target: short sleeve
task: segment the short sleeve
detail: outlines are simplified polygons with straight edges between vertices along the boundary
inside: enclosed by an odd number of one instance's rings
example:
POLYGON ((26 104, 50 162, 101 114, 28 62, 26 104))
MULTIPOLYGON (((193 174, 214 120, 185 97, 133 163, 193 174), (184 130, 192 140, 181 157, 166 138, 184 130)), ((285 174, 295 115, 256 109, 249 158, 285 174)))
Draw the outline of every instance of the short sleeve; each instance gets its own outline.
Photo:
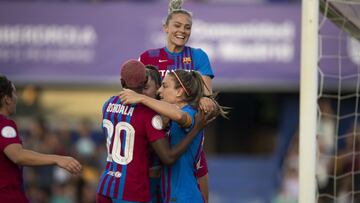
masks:
POLYGON ((191 130, 194 126, 195 122, 195 117, 196 111, 188 106, 182 109, 185 113, 186 113, 191 117, 192 121, 191 125, 187 128, 184 128, 185 132, 187 132, 187 133, 191 131, 191 130))
POLYGON ((210 62, 210 61, 207 54, 201 49, 194 49, 194 55, 196 60, 195 61, 195 70, 199 71, 201 75, 205 76, 209 76, 210 78, 214 78, 214 76, 210 62))
POLYGON ((144 52, 140 55, 139 60, 141 62, 145 65, 152 65, 157 66, 157 64, 153 61, 157 58, 154 58, 154 56, 158 55, 159 50, 157 49, 151 49, 149 50, 148 50, 144 52))
POLYGON ((147 51, 144 52, 140 55, 138 60, 144 64, 147 62, 147 51))
POLYGON ((21 142, 16 125, 13 121, 6 121, 0 125, 0 150, 3 151, 8 145, 13 144, 21 144, 21 142))

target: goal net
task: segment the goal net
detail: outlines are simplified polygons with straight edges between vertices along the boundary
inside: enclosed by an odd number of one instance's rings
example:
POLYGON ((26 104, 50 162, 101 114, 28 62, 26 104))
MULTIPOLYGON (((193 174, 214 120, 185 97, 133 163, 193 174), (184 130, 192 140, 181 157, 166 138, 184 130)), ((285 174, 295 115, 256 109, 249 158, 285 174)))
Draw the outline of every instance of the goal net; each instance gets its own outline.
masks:
POLYGON ((316 159, 316 177, 317 187, 316 198, 318 203, 351 203, 360 202, 360 119, 359 115, 360 111, 359 101, 360 81, 360 0, 320 0, 320 9, 323 15, 320 15, 318 37, 319 46, 318 75, 319 82, 317 104, 317 136, 316 159))

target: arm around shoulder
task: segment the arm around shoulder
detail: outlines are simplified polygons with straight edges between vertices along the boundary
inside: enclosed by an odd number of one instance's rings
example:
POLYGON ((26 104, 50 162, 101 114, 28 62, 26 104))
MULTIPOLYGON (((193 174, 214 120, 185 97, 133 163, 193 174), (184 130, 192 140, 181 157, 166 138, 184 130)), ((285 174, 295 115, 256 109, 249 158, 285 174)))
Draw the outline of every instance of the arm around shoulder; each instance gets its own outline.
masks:
POLYGON ((206 120, 206 118, 202 112, 196 114, 196 120, 195 124, 193 128, 179 143, 172 147, 170 147, 169 143, 167 138, 163 138, 155 141, 151 143, 152 146, 159 157, 164 164, 169 165, 173 164, 186 150, 193 140, 198 134, 201 129, 203 129, 206 124, 205 118, 206 120))

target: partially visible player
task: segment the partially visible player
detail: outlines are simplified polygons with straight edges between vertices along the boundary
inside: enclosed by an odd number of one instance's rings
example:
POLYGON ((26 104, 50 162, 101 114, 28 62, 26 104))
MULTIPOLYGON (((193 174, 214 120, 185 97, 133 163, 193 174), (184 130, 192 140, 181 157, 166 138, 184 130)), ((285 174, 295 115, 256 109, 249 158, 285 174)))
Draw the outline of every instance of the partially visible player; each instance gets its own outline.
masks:
MULTIPOLYGON (((194 128, 198 130, 188 134, 184 139, 175 146, 170 149, 169 142, 163 127, 161 117, 151 109, 141 104, 126 105, 118 96, 113 96, 105 102, 102 109, 103 115, 102 127, 107 138, 106 144, 108 153, 106 166, 100 178, 97 193, 97 203, 126 202, 126 203, 135 202, 150 202, 149 173, 149 147, 151 146, 164 164, 172 164, 181 155, 196 136, 198 131, 204 127, 196 124, 194 128)), ((141 62, 134 60, 129 60, 121 66, 121 83, 124 88, 128 88, 137 93, 141 94, 146 83, 146 74, 145 67, 141 62)))
POLYGON ((44 154, 29 150, 23 148, 21 139, 15 122, 8 117, 16 113, 17 98, 15 85, 3 75, 0 75, 0 202, 7 203, 25 203, 29 202, 24 192, 22 172, 22 166, 32 166, 55 165, 65 169, 71 173, 76 174, 80 173, 82 167, 80 163, 72 157, 66 156, 61 156, 53 154, 44 154))
MULTIPOLYGON (((161 197, 160 188, 160 177, 161 163, 158 157, 154 151, 150 149, 150 167, 149 172, 150 182, 150 186, 152 203, 161 203, 163 202, 161 197)), ((147 82, 143 90, 143 94, 152 98, 159 99, 158 97, 157 90, 160 88, 161 84, 161 77, 156 67, 149 65, 146 66, 147 78, 147 82)))

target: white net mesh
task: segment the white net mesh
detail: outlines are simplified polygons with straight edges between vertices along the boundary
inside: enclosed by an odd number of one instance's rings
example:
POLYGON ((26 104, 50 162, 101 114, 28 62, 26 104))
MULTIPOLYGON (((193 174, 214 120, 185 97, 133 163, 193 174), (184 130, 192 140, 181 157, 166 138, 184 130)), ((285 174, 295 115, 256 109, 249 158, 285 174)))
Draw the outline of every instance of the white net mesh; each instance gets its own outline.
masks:
POLYGON ((322 1, 323 15, 320 20, 319 33, 319 57, 318 68, 319 78, 318 109, 317 159, 317 182, 318 186, 317 197, 318 202, 354 203, 360 201, 360 120, 359 116, 360 110, 359 102, 360 82, 360 44, 358 40, 360 35, 358 24, 360 23, 360 1, 349 1, 343 0, 329 1, 322 1))

